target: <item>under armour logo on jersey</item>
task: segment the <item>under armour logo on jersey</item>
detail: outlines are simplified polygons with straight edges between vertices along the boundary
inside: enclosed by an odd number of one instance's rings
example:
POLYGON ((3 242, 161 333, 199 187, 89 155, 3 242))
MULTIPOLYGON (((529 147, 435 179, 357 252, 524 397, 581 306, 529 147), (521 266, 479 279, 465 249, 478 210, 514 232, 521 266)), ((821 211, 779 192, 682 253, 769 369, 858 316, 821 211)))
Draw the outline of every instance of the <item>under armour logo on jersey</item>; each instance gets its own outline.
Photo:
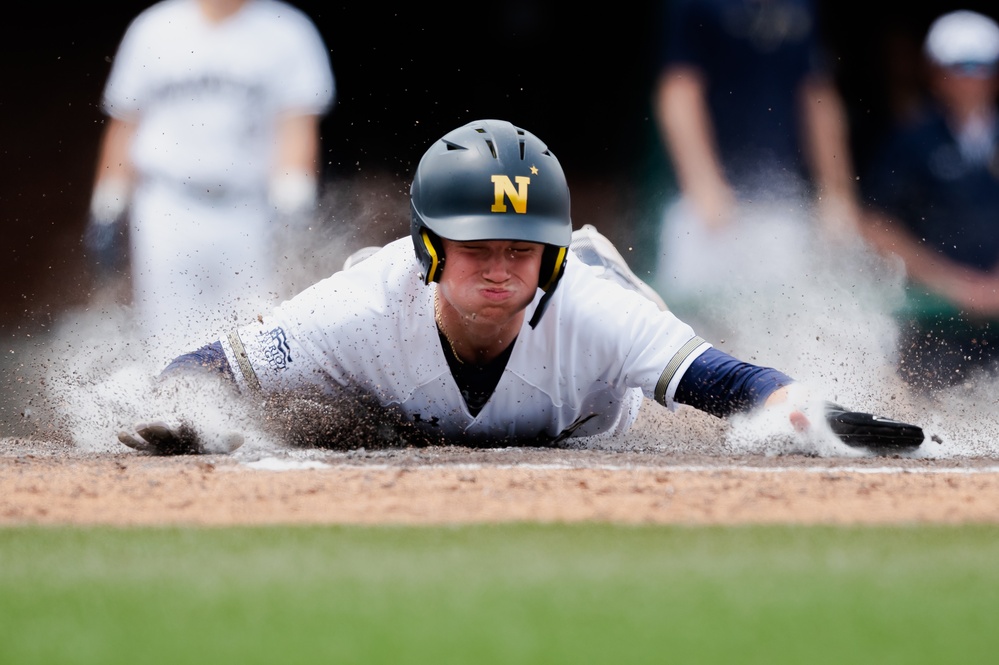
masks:
MULTIPOLYGON (((508 210, 505 199, 509 199, 515 213, 523 214, 527 212, 528 186, 532 180, 528 177, 522 176, 515 177, 516 187, 508 175, 494 175, 490 178, 494 185, 494 202, 491 208, 492 212, 504 213, 508 210)), ((537 174, 537 168, 532 166, 532 173, 537 174)))

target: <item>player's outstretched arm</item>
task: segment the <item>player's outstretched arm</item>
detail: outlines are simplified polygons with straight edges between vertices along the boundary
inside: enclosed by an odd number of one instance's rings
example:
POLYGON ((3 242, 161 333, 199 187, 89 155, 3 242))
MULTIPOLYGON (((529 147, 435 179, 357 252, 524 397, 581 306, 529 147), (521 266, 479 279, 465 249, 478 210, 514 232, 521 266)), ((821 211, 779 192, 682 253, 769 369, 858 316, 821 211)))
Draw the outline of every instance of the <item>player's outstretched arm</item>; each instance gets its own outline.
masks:
POLYGON ((889 454, 913 451, 921 445, 925 435, 920 427, 881 416, 847 409, 831 402, 822 402, 820 418, 821 422, 813 422, 814 409, 810 409, 792 394, 795 383, 790 377, 774 369, 743 362, 713 347, 697 358, 682 378, 676 392, 676 400, 720 417, 724 417, 762 407, 773 408, 790 403, 789 419, 796 432, 807 436, 811 431, 828 426, 834 435, 849 446, 866 449, 877 454, 889 454))
POLYGON ((238 449, 245 442, 242 434, 222 426, 208 424, 213 421, 225 422, 211 411, 213 405, 220 405, 224 410, 235 384, 231 369, 226 360, 220 344, 216 342, 190 353, 178 357, 160 374, 159 395, 171 394, 173 401, 189 403, 199 413, 186 415, 174 420, 158 420, 136 423, 133 427, 119 431, 117 437, 121 443, 140 452, 157 455, 226 454, 238 449))

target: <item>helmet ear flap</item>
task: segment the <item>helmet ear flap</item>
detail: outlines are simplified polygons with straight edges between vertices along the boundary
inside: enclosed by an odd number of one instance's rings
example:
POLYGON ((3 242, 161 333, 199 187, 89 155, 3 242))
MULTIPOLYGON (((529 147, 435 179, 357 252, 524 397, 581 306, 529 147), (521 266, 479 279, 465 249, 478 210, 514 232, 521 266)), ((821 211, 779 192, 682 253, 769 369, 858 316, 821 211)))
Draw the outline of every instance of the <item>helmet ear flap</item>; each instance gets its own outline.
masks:
POLYGON ((553 245, 546 245, 543 251, 539 277, 539 287, 543 291, 547 293, 554 290, 561 278, 565 268, 565 264, 567 257, 567 248, 553 245))
POLYGON ((445 259, 442 242, 439 236, 423 226, 420 230, 420 237, 421 245, 417 250, 424 268, 424 283, 428 284, 439 281, 444 267, 445 259))

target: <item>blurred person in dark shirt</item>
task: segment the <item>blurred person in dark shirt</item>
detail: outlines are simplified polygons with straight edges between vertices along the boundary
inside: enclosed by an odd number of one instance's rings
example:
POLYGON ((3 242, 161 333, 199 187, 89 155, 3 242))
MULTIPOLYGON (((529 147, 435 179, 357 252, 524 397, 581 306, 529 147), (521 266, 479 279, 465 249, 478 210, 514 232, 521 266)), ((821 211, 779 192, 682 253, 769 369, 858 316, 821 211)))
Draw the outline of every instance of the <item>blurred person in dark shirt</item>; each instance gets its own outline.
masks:
POLYGON ((873 248, 903 263, 907 281, 906 302, 899 314, 903 324, 899 344, 899 371, 913 386, 930 392, 965 381, 980 370, 994 371, 999 361, 999 155, 996 151, 997 125, 996 95, 999 88, 999 26, 991 17, 962 9, 941 15, 929 26, 924 43, 928 80, 927 101, 919 114, 895 126, 871 161, 862 181, 867 207, 862 231, 873 248))
POLYGON ((824 55, 816 6, 809 0, 675 0, 670 3, 655 103, 658 126, 680 190, 668 206, 663 217, 656 285, 675 309, 694 308, 723 292, 737 299, 748 293, 773 292, 808 269, 807 250, 816 238, 857 240, 859 209, 845 109, 824 55))

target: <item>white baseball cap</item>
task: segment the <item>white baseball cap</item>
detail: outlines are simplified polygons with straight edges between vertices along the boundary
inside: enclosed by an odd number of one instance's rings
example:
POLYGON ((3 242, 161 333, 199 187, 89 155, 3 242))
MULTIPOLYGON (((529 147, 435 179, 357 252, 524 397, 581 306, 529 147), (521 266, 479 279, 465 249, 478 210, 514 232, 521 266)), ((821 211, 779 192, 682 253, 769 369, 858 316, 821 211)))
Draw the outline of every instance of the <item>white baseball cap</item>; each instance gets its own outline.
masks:
POLYGON ((999 58, 999 25, 992 19, 982 14, 967 10, 958 10, 940 16, 931 24, 924 43, 924 51, 932 62, 945 67, 995 67, 999 58))

